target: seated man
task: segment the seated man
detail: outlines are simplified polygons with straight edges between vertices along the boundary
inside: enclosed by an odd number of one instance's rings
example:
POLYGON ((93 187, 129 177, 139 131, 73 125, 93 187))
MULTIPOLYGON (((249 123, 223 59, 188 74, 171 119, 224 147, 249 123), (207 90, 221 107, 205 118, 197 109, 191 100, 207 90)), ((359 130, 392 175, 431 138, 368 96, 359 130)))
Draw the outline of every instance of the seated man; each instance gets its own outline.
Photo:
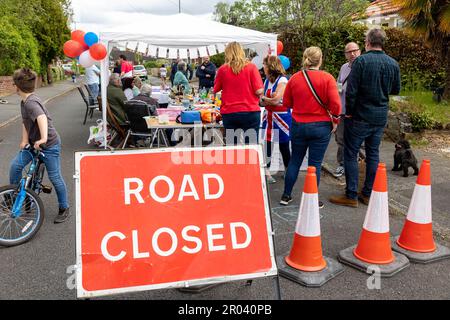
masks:
POLYGON ((118 123, 122 126, 126 126, 126 119, 125 107, 124 103, 127 99, 124 94, 122 90, 122 85, 120 75, 116 73, 111 74, 109 84, 107 88, 107 100, 110 106, 112 113, 117 117, 118 123))
POLYGON ((133 100, 138 100, 147 103, 149 110, 151 116, 157 116, 156 108, 158 107, 158 101, 155 99, 151 97, 152 90, 151 86, 147 84, 143 84, 140 90, 140 94, 136 96, 133 100))

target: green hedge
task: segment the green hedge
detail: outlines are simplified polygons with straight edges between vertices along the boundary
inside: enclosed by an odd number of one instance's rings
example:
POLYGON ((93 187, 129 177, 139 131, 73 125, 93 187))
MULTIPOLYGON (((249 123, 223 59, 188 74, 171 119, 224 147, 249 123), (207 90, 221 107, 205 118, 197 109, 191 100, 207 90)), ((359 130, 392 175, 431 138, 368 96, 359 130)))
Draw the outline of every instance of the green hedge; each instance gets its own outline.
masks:
MULTIPOLYGON (((292 31, 282 33, 279 38, 284 43, 284 49, 282 54, 290 58, 291 62, 291 68, 287 71, 292 74, 301 69, 303 51, 308 47, 313 46, 317 46, 321 48, 323 52, 323 62, 322 69, 330 73, 337 78, 341 65, 346 62, 344 51, 345 44, 352 41, 357 43, 364 53, 364 44, 365 34, 367 30, 365 26, 353 24, 344 24, 331 27, 313 27, 309 29, 294 32, 292 31)), ((385 29, 388 38, 385 48, 386 53, 398 61, 400 66, 402 79, 402 89, 409 91, 415 91, 443 86, 445 78, 445 69, 437 53, 431 48, 426 45, 424 41, 409 34, 403 29, 395 28, 385 29)))
POLYGON ((9 17, 4 16, 0 18, 0 75, 12 75, 15 70, 22 67, 32 68, 34 70, 40 70, 40 62, 37 42, 30 31, 9 17))

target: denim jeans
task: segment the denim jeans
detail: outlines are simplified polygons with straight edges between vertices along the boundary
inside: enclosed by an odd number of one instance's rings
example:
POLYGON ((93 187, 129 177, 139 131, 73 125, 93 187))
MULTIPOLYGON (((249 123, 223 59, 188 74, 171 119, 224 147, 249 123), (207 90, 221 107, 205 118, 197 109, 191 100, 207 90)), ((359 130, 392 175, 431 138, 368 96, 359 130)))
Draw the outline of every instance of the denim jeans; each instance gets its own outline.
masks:
POLYGON ((297 179, 300 168, 307 150, 309 149, 308 156, 308 166, 312 166, 316 167, 317 186, 320 182, 321 165, 331 137, 332 126, 330 122, 299 123, 293 120, 290 130, 292 153, 290 161, 286 172, 284 194, 290 196, 293 188, 297 179))
POLYGON ((241 112, 226 114, 222 114, 223 120, 223 124, 225 131, 227 144, 239 144, 240 136, 243 132, 244 139, 245 144, 257 144, 259 139, 259 135, 260 121, 261 115, 259 111, 255 112, 241 112))
POLYGON ((92 96, 93 97, 89 97, 90 101, 90 104, 93 105, 97 100, 97 99, 99 92, 99 85, 97 84, 88 84, 89 89, 91 90, 92 96))
MULTIPOLYGON (((61 147, 59 143, 42 151, 44 155, 41 157, 46 167, 48 176, 55 189, 57 195, 59 206, 61 209, 69 207, 67 196, 67 188, 61 174, 60 161, 60 153, 61 147)), ((10 184, 18 184, 22 176, 22 169, 32 161, 32 157, 28 151, 20 151, 14 159, 12 160, 10 170, 10 184)))
POLYGON ((361 192, 363 195, 369 197, 371 194, 379 160, 379 147, 383 134, 384 126, 378 126, 372 125, 364 121, 356 120, 349 118, 345 118, 344 123, 344 164, 346 180, 346 196, 351 199, 357 199, 358 185, 358 177, 359 173, 357 159, 360 148, 363 142, 365 143, 366 167, 366 174, 364 186, 361 192))

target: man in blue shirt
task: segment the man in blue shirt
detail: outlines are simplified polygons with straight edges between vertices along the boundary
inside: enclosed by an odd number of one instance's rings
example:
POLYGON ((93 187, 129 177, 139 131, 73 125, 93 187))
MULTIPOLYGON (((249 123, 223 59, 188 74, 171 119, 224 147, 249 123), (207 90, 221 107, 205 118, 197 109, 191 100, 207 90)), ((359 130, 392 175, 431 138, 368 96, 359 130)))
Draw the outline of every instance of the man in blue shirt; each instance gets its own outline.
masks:
POLYGON ((379 147, 387 120, 389 105, 389 95, 398 94, 400 90, 400 69, 398 63, 383 51, 386 35, 383 30, 376 28, 369 31, 365 40, 366 53, 354 60, 348 82, 346 96, 346 110, 344 124, 344 162, 346 181, 346 195, 330 197, 330 202, 340 205, 358 207, 358 198, 363 204, 368 204, 379 160, 379 147), (357 159, 359 150, 363 142, 365 143, 366 157, 366 175, 363 189, 358 195, 358 166, 357 159))

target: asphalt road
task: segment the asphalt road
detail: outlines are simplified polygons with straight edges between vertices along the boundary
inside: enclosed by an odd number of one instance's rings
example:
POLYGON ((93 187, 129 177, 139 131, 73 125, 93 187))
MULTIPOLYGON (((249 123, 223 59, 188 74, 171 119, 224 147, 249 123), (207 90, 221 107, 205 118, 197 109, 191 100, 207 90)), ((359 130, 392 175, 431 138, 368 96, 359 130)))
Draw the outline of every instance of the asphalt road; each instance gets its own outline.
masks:
MULTIPOLYGON (((36 237, 26 244, 11 248, 0 248, 0 299, 76 299, 76 290, 67 288, 67 282, 70 282, 76 257, 75 246, 75 214, 65 223, 57 225, 52 223, 57 211, 56 194, 47 195, 42 195, 46 209, 46 220, 36 237)), ((307 288, 285 279, 280 279, 281 291, 283 299, 412 299, 450 299, 450 259, 428 265, 413 264, 393 277, 381 279, 381 288, 369 290, 367 286, 369 275, 346 266, 343 273, 320 288, 307 288)), ((54 100, 47 105, 63 141, 62 164, 63 175, 68 186, 70 203, 73 207, 75 201, 73 176, 74 170, 74 151, 87 149, 88 129, 101 114, 97 114, 83 126, 82 122, 85 110, 78 92, 74 92, 54 100)), ((325 208, 320 211, 323 216, 321 220, 322 243, 325 256, 336 258, 339 251, 357 243, 367 207, 363 206, 355 209, 334 206, 327 201, 327 197, 341 188, 334 179, 324 176, 320 188, 320 197, 325 201, 325 208)), ((232 300, 251 299, 276 299, 274 279, 258 279, 250 286, 246 286, 244 281, 223 284, 200 294, 190 294, 182 293, 177 290, 158 290, 113 296, 99 299, 159 299, 163 300, 184 299, 190 300, 205 299, 228 299, 232 300)), ((294 231, 303 179, 299 178, 296 187, 298 191, 291 206, 281 208, 278 204, 283 186, 279 175, 278 182, 270 186, 270 192, 276 249, 279 254, 284 254, 289 251, 294 231)), ((8 183, 9 163, 18 150, 21 129, 19 120, 0 129, 0 186, 8 183)), ((403 216, 390 215, 391 234, 396 235, 400 233, 404 220, 403 216)))

